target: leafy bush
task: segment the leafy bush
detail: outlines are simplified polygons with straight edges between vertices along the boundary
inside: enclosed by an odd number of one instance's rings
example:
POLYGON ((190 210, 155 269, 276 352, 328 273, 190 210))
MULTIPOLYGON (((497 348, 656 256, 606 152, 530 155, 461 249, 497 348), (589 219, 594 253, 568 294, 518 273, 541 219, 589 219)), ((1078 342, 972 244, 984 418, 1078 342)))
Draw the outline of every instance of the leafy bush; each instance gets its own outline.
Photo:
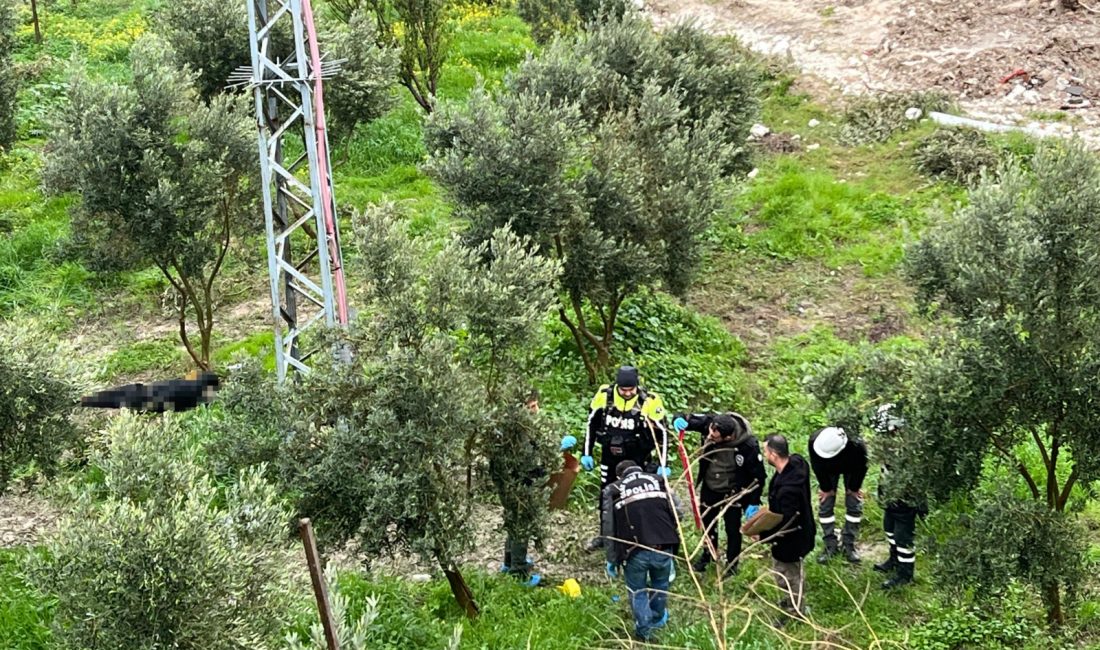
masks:
POLYGON ((15 28, 14 3, 10 0, 0 0, 0 150, 8 149, 14 141, 16 133, 15 112, 18 85, 17 70, 12 59, 12 54, 14 50, 15 28))
POLYGON ((879 95, 857 100, 845 112, 839 136, 841 142, 848 145, 859 145, 884 142, 896 133, 908 130, 917 124, 918 120, 910 120, 905 117, 906 110, 913 107, 921 109, 922 114, 926 114, 930 111, 942 111, 948 107, 948 99, 940 92, 911 92, 879 95))
POLYGON ((156 15, 157 30, 168 42, 178 57, 178 62, 196 73, 196 88, 206 101, 222 92, 231 73, 239 67, 251 64, 246 3, 217 0, 175 0, 161 5, 156 15))
POLYGON ((556 34, 566 34, 578 28, 603 19, 619 19, 628 11, 633 9, 629 0, 517 0, 516 11, 531 27, 532 35, 538 43, 547 44, 556 34))
POLYGON ((914 627, 910 633, 906 647, 912 650, 954 650, 1008 648, 1017 648, 1035 639, 1039 621, 1035 620, 1035 609, 1022 588, 1015 584, 1010 584, 1006 596, 993 607, 949 607, 935 610, 931 619, 914 627))
POLYGON ((231 373, 223 382, 216 405, 207 414, 203 423, 208 429, 208 438, 203 442, 209 465, 218 476, 232 476, 244 469, 264 464, 276 467, 280 460, 280 447, 287 434, 289 396, 285 387, 275 383, 275 377, 256 359, 247 362, 231 373))
POLYGON ((41 331, 29 326, 19 328, 10 323, 0 325, 0 493, 4 490, 13 476, 30 465, 48 475, 52 474, 63 451, 77 440, 78 431, 69 418, 84 387, 88 386, 88 370, 82 366, 78 352, 41 331))
POLYGON ((175 418, 155 420, 123 415, 114 421, 108 435, 108 448, 97 460, 105 478, 101 491, 83 496, 45 544, 46 552, 30 566, 33 583, 42 591, 57 598, 54 638, 60 648, 82 649, 92 647, 147 649, 167 648, 190 649, 264 647, 281 627, 289 591, 285 589, 285 559, 282 554, 288 516, 273 487, 264 480, 262 469, 243 473, 229 488, 221 489, 202 471, 175 418))
POLYGON ((992 170, 997 165, 998 159, 997 153, 987 137, 979 131, 970 129, 940 129, 922 139, 918 144, 914 153, 916 166, 919 171, 927 175, 951 181, 961 185, 974 185, 984 170, 992 170))
POLYGON ((398 56, 395 49, 378 47, 377 28, 371 15, 363 10, 357 10, 346 25, 337 26, 330 37, 329 47, 334 57, 346 60, 339 74, 325 84, 326 114, 330 121, 330 130, 335 140, 343 141, 350 137, 358 124, 368 122, 382 115, 395 104, 393 89, 397 80, 398 56))

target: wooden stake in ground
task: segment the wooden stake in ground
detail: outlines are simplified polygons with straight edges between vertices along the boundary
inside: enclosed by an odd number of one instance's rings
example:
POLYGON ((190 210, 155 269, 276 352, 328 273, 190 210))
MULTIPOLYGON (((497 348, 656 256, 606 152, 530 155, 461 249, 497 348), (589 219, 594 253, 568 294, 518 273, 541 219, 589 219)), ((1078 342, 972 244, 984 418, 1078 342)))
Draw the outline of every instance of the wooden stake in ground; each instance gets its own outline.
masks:
POLYGON ((304 546, 309 570, 327 645, 329 650, 339 650, 339 643, 335 633, 335 628, 330 605, 316 543, 310 520, 307 517, 299 520, 299 530, 304 546))

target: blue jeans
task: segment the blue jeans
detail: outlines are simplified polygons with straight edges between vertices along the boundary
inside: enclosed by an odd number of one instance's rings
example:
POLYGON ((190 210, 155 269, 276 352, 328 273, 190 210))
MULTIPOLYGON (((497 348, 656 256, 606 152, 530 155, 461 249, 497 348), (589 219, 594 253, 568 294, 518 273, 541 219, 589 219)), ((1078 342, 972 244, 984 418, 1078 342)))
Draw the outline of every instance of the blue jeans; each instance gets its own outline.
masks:
POLYGON ((647 550, 636 550, 625 565, 624 575, 636 624, 635 633, 638 637, 648 638, 654 627, 665 615, 673 558, 669 555, 647 550))

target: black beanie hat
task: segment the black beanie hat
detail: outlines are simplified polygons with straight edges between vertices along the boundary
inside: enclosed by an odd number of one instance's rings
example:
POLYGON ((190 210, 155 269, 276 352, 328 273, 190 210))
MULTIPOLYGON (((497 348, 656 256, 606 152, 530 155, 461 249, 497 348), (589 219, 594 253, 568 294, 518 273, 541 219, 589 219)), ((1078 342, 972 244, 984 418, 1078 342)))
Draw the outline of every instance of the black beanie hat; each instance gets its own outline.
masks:
POLYGON ((738 432, 739 427, 737 421, 731 416, 727 414, 721 414, 714 417, 715 418, 711 421, 721 436, 728 437, 738 432))
POLYGON ((639 384, 639 374, 637 368, 630 366, 623 366, 619 368, 616 377, 616 385, 620 387, 637 387, 639 384))

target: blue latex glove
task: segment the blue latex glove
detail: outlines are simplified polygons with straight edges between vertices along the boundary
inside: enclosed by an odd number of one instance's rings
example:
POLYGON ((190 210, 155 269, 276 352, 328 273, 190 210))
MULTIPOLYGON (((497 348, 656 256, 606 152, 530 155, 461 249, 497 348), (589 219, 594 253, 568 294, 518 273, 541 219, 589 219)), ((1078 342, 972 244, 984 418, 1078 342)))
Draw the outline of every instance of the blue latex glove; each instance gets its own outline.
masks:
POLYGON ((593 470, 595 466, 594 460, 592 456, 588 455, 581 456, 581 464, 584 470, 589 471, 593 470))
POLYGON ((670 476, 671 472, 670 468, 666 466, 660 466, 657 470, 657 474, 666 478, 670 476))
POLYGON ((614 563, 610 561, 606 563, 605 570, 609 578, 613 579, 617 578, 618 567, 614 563))
POLYGON ((750 505, 745 509, 744 518, 749 519, 758 512, 760 507, 757 505, 750 505))
POLYGON ((673 424, 674 428, 680 431, 686 430, 688 426, 688 422, 682 417, 679 417, 674 420, 673 424))
POLYGON ((572 449, 576 446, 577 442, 577 438, 571 435, 567 435, 562 438, 561 442, 560 451, 566 451, 572 449))

